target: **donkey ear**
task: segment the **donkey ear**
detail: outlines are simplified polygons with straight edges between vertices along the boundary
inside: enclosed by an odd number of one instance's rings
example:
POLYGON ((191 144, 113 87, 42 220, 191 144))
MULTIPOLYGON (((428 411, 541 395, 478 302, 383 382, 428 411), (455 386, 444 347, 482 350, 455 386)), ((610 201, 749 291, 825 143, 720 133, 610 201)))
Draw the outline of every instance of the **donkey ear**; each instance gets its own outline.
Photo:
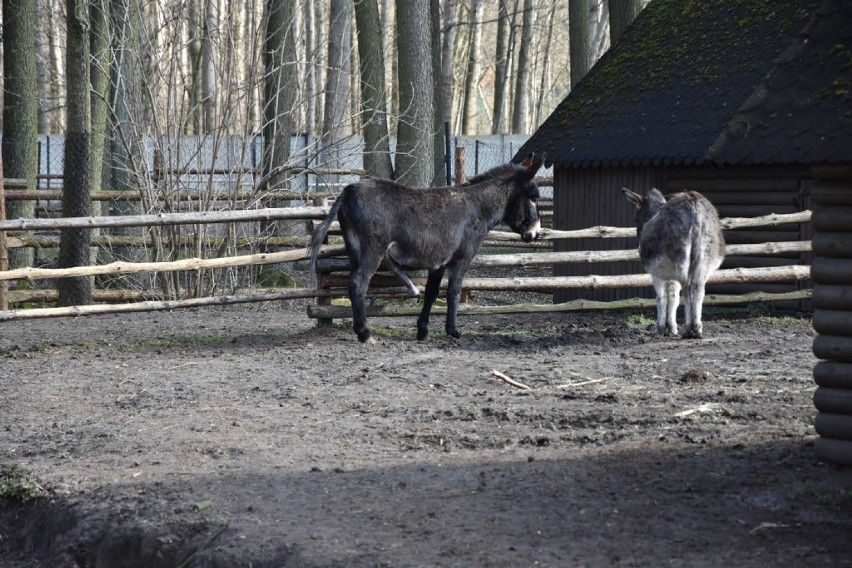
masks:
POLYGON ((662 193, 656 188, 653 188, 647 192, 646 197, 647 200, 658 204, 663 205, 666 203, 666 200, 662 193))
POLYGON ((634 192, 627 187, 623 187, 621 190, 629 202, 633 204, 637 209, 641 209, 644 200, 642 196, 634 192))
POLYGON ((542 152, 538 157, 535 153, 531 153, 528 157, 522 164, 526 169, 526 175, 532 179, 541 167, 546 158, 546 152, 542 152))

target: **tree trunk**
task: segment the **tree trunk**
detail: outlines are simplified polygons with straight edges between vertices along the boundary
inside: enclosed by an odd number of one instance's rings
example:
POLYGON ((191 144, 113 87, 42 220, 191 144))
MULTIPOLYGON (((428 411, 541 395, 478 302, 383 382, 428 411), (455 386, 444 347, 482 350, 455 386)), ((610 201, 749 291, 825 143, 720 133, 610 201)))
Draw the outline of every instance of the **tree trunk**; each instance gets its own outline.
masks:
MULTIPOLYGON (((108 71, 111 59, 110 12, 110 0, 96 0, 89 4, 90 23, 91 27, 90 44, 91 57, 90 68, 91 90, 90 99, 91 133, 89 194, 102 189, 106 131, 107 126, 109 79, 108 71)), ((90 263, 97 263, 97 248, 93 246, 90 250, 90 263)), ((101 215, 100 205, 90 208, 90 214, 101 215)), ((98 235, 101 231, 93 230, 89 237, 98 235)))
POLYGON ((202 16, 199 10, 199 0, 188 0, 187 15, 188 23, 186 33, 188 33, 187 46, 189 69, 189 83, 186 87, 188 94, 188 115, 186 119, 184 133, 190 135, 197 135, 202 133, 203 127, 202 101, 204 96, 203 89, 203 31, 202 16))
POLYGON ((509 18, 509 0, 499 0, 498 23, 496 39, 494 95, 491 134, 498 134, 502 132, 506 103, 506 94, 509 54, 509 36, 511 32, 511 22, 509 18))
POLYGON ((417 187, 424 187, 431 184, 434 176, 433 109, 432 44, 430 34, 430 15, 429 4, 420 0, 399 0, 396 6, 397 18, 398 75, 400 112, 397 133, 397 150, 394 177, 402 183, 417 187))
POLYGON ((532 46, 535 22, 534 0, 524 0, 524 6, 522 24, 522 35, 517 64, 514 106, 512 121, 512 133, 526 133, 529 126, 529 95, 528 91, 529 69, 532 63, 530 54, 532 46))
POLYGON ((309 141, 316 135, 316 107, 317 85, 316 60, 317 52, 316 39, 315 0, 305 0, 303 5, 305 26, 306 74, 305 95, 306 99, 305 118, 305 133, 309 141))
MULTIPOLYGON (((86 0, 68 0, 67 13, 66 68, 75 68, 77 72, 68 74, 66 85, 67 128, 65 144, 65 160, 62 207, 64 217, 82 217, 90 215, 91 202, 90 198, 92 137, 91 122, 90 38, 91 21, 86 0)), ((90 229, 63 229, 60 237, 59 268, 67 268, 89 265, 89 247, 90 229)), ((58 279, 59 304, 63 306, 91 304, 91 281, 89 277, 73 277, 58 279)))
POLYGON ((440 82, 442 62, 441 20, 440 13, 440 0, 430 0, 430 7, 432 44, 431 49, 432 72, 433 82, 431 88, 433 98, 432 102, 433 114, 433 155, 434 159, 432 184, 445 185, 446 175, 446 170, 444 158, 445 137, 442 114, 443 104, 443 96, 442 87, 440 82))
MULTIPOLYGON (((109 125, 111 132, 109 139, 109 184, 112 189, 120 191, 135 191, 141 194, 143 204, 148 202, 145 188, 147 184, 144 179, 142 132, 135 120, 142 115, 142 106, 141 37, 141 14, 137 3, 132 0, 112 0, 110 13, 113 41, 113 55, 110 72, 112 119, 109 125)), ((119 215, 139 214, 139 206, 128 200, 115 200, 113 206, 119 215)), ((133 249, 126 247, 110 248, 111 255, 123 259, 133 259, 133 249)), ((110 235, 129 235, 130 231, 124 227, 110 230, 110 235)))
POLYGON ((263 168, 266 185, 272 188, 284 188, 287 177, 283 169, 287 164, 290 157, 290 136, 293 124, 292 111, 295 99, 295 42, 291 28, 294 6, 292 0, 266 0, 267 24, 264 49, 265 81, 264 121, 263 126, 264 148, 263 168))
POLYGON ((610 31, 610 42, 613 46, 624 31, 633 21, 642 9, 642 4, 641 0, 608 0, 610 31))
POLYGON ((591 51, 588 20, 589 10, 589 0, 572 0, 569 4, 570 67, 571 87, 575 87, 588 71, 591 65, 591 51))
POLYGON ((541 77, 539 91, 533 119, 534 124, 540 124, 543 120, 545 101, 548 97, 551 88, 550 81, 550 71, 551 67, 550 63, 552 42, 557 4, 557 0, 554 0, 549 11, 547 27, 547 35, 543 53, 541 57, 541 77))
POLYGON ((443 106, 441 110, 441 121, 452 123, 452 115, 455 80, 453 69, 455 50, 455 42, 458 26, 455 18, 456 0, 444 0, 443 11, 443 29, 441 57, 442 57, 441 78, 442 96, 443 106))
POLYGON ((476 120, 478 116, 476 100, 478 96, 478 86, 480 75, 480 70, 482 31, 482 23, 485 3, 481 0, 472 0, 470 15, 471 32, 466 73, 462 117, 462 134, 467 135, 475 134, 477 130, 476 120))
POLYGON ((202 122, 202 133, 211 133, 216 129, 218 120, 217 85, 216 75, 217 63, 217 51, 220 40, 219 17, 219 0, 204 0, 203 30, 201 48, 201 59, 202 77, 201 88, 202 122))
POLYGON ((387 179, 392 178, 392 166, 389 143, 385 94, 385 62, 383 50, 382 29, 376 0, 361 0, 355 3, 361 85, 362 130, 364 139, 364 167, 369 176, 387 179))
MULTIPOLYGON (((35 189, 38 170, 38 98, 37 71, 38 13, 36 0, 3 0, 3 63, 4 91, 2 157, 5 177, 26 179, 29 191, 35 189)), ((11 248, 9 252, 9 268, 17 268, 33 265, 34 251, 28 248, 11 248)), ((34 202, 10 201, 7 210, 7 218, 30 218, 34 216, 34 202)))
MULTIPOLYGON (((331 0, 329 10, 328 54, 325 95, 325 111, 322 129, 320 164, 326 167, 336 169, 341 167, 340 142, 344 137, 350 87, 349 76, 350 72, 351 30, 352 0, 331 0)), ((329 176, 327 182, 334 184, 339 176, 329 176)))
POLYGON ((47 38, 49 49, 49 67, 51 79, 49 87, 49 98, 52 109, 49 128, 51 132, 63 132, 65 128, 64 114, 61 110, 61 102, 64 96, 63 88, 64 82, 64 68, 60 43, 60 28, 61 12, 58 0, 50 3, 52 7, 48 16, 48 25, 49 29, 47 38))

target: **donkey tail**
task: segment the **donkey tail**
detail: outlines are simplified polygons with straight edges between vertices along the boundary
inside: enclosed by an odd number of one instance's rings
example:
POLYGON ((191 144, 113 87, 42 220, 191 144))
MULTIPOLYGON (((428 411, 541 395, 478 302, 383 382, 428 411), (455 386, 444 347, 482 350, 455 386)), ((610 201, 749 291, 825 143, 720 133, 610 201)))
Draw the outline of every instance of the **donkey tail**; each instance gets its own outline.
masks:
POLYGON ((326 217, 318 227, 314 231, 309 245, 310 253, 309 278, 309 283, 311 287, 316 287, 317 283, 316 272, 317 260, 320 248, 343 202, 343 195, 341 194, 335 201, 326 217))

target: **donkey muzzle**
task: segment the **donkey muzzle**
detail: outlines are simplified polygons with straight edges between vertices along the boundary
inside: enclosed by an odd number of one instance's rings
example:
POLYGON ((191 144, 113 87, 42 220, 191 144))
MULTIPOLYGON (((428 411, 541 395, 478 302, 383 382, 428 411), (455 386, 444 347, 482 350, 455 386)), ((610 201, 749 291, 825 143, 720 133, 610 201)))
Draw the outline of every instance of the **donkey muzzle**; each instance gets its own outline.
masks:
POLYGON ((538 238, 541 228, 541 224, 539 219, 536 219, 534 223, 525 231, 521 234, 522 242, 528 243, 538 238))

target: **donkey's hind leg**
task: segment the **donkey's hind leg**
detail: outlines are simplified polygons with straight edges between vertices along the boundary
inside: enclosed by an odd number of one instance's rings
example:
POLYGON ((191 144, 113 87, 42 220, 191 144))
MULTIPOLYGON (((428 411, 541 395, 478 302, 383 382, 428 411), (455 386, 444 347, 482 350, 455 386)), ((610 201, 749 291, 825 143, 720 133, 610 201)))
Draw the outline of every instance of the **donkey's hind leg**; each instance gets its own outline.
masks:
POLYGON ((417 321, 417 339, 422 340, 426 338, 428 334, 428 327, 431 309, 439 293, 441 281, 445 271, 444 267, 429 271, 425 290, 423 307, 420 315, 417 321))
POLYGON ((705 284, 703 280, 697 280, 688 283, 684 292, 685 300, 684 304, 685 310, 685 330, 683 336, 686 339, 701 339, 703 335, 702 312, 702 307, 705 294, 705 284))
POLYGON ((677 309, 679 304, 681 289, 681 285, 678 281, 672 280, 666 281, 666 325, 665 327, 666 335, 676 336, 678 334, 677 317, 677 309))
POLYGON ((371 342, 370 332, 366 324, 366 313, 365 302, 370 280, 380 265, 381 256, 364 251, 361 255, 358 264, 354 266, 350 274, 348 290, 353 312, 353 327, 358 338, 362 343, 371 342))
POLYGON ((676 335, 677 333, 676 313, 680 288, 679 283, 665 279, 652 275, 653 286, 655 290, 657 314, 655 335, 663 336, 676 335))

